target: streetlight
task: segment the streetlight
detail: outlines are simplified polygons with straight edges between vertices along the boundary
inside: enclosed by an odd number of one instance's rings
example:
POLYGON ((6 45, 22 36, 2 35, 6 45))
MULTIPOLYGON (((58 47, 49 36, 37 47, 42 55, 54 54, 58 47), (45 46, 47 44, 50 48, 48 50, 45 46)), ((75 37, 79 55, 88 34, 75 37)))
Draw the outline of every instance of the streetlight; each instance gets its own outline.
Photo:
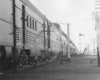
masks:
POLYGON ((85 36, 84 35, 80 33, 79 35, 80 43, 79 42, 80 46, 80 54, 81 52, 81 36, 85 36))

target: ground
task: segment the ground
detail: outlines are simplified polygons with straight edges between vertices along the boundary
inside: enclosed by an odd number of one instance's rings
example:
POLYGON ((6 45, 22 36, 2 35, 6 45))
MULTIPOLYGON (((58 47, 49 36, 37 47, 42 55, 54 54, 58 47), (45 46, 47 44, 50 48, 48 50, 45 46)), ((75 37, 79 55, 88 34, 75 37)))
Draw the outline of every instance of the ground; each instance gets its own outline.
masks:
POLYGON ((73 56, 75 57, 71 57, 71 63, 70 63, 67 61, 66 60, 66 57, 65 57, 62 59, 65 60, 65 61, 61 61, 63 62, 61 64, 60 60, 57 60, 53 62, 42 65, 41 66, 28 68, 24 70, 23 69, 18 71, 13 71, 0 75, 0 80, 100 80, 100 69, 97 65, 97 61, 96 56, 73 56))

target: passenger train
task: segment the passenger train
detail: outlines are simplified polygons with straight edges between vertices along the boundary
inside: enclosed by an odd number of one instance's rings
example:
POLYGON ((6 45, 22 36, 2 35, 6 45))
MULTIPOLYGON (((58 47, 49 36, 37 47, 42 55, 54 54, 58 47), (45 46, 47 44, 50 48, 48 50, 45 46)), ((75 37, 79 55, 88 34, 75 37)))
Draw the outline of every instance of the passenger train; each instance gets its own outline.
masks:
MULTIPOLYGON (((68 38, 66 34, 62 31, 60 26, 59 24, 50 22, 33 4, 28 0, 0 0, 0 56, 1 64, 0 66, 4 66, 2 65, 7 61, 11 61, 11 64, 8 65, 10 65, 14 63, 14 59, 15 59, 15 63, 20 67, 26 62, 28 64, 35 64, 38 62, 43 62, 48 60, 52 58, 57 58, 66 55, 68 51, 67 52, 68 44, 68 38), (16 53, 14 53, 14 48, 16 51, 16 53), (14 6, 14 1, 15 1, 15 5, 14 6)), ((77 49, 72 41, 70 39, 71 47, 71 54, 74 54, 77 49)))

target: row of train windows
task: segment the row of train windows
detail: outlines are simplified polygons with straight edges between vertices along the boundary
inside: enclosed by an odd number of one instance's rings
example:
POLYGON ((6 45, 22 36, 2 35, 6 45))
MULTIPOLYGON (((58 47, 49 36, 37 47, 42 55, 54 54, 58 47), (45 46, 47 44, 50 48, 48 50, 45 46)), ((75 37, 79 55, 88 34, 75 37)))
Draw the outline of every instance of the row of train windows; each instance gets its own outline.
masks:
POLYGON ((30 19, 27 15, 27 27, 29 27, 29 28, 34 30, 37 31, 37 22, 31 18, 30 19))

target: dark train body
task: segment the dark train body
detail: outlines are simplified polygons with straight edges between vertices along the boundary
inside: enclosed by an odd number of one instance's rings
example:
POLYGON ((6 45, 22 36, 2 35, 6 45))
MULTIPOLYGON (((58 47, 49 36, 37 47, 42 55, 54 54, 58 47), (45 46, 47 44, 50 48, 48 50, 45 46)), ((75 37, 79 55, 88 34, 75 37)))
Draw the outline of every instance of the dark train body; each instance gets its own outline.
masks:
MULTIPOLYGON (((1 63, 5 63, 7 61, 11 61, 11 64, 9 62, 9 65, 11 65, 13 64, 14 60, 13 58, 16 58, 16 64, 20 66, 21 66, 25 63, 22 62, 26 62, 28 64, 36 64, 38 61, 41 62, 48 60, 52 58, 56 59, 56 58, 67 54, 67 35, 62 31, 61 30, 60 25, 55 23, 51 23, 38 9, 27 0, 15 0, 15 16, 14 15, 13 10, 13 0, 0 0, 0 54, 1 66, 4 65, 1 63), (16 27, 16 54, 14 54, 14 27, 16 27), (15 26, 12 25, 14 24, 13 17, 15 17, 15 21, 15 26), (1 57, 2 57, 4 58, 1 59, 1 57)), ((75 53, 76 48, 74 44, 70 41, 72 45, 71 44, 71 49, 72 53, 75 53)))

